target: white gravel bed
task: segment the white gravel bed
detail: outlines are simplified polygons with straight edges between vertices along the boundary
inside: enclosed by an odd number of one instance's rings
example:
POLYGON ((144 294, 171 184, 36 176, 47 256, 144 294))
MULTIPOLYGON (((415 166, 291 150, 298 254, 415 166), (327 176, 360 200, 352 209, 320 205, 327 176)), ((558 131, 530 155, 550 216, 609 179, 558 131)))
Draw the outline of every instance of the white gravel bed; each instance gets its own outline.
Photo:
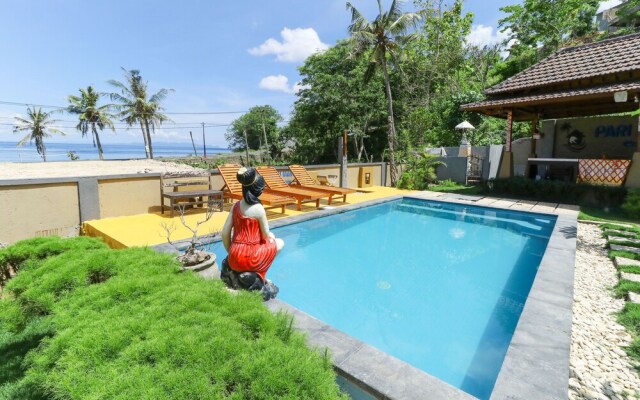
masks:
POLYGON ((611 289, 618 281, 617 272, 612 262, 607 256, 607 252, 600 228, 595 225, 579 223, 575 273, 572 336, 570 363, 569 399, 633 399, 640 398, 640 378, 633 368, 633 363, 622 347, 629 345, 632 339, 623 326, 617 323, 615 314, 624 307, 624 299, 614 299, 611 289))

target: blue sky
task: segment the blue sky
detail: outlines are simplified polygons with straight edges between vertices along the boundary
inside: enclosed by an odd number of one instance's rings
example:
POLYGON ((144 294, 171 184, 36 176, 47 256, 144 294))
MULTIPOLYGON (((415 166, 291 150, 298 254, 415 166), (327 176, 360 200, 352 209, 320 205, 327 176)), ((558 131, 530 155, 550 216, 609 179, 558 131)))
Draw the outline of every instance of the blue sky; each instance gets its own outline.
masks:
MULTIPOLYGON (((295 100, 295 86, 300 78, 296 69, 313 50, 325 48, 346 37, 350 17, 343 0, 253 0, 239 1, 95 0, 3 0, 3 20, 0 24, 0 52, 3 56, 0 68, 0 101, 66 106, 66 97, 91 84, 101 91, 112 90, 106 81, 110 79, 122 79, 121 67, 140 70, 152 93, 161 88, 174 88, 164 104, 166 112, 222 112, 245 111, 256 105, 270 104, 287 117, 295 100)), ((517 0, 466 0, 464 10, 475 14, 473 40, 483 42, 496 39, 497 22, 503 15, 498 9, 517 0)), ((196 115, 170 114, 175 124, 168 124, 156 134, 155 141, 186 141, 190 129, 201 134, 200 121, 214 126, 227 124, 241 114, 196 115)), ((0 104, 0 141, 17 141, 20 137, 10 129, 14 116, 24 112, 26 107, 0 104)), ((105 131, 101 136, 104 143, 143 143, 139 129, 127 130, 119 126, 116 134, 105 131)), ((77 142, 82 140, 74 128, 73 116, 62 114, 56 117, 68 136, 48 140, 77 142)), ((206 128, 207 144, 225 147, 224 126, 206 128)), ((374 17, 378 8, 376 0, 351 0, 367 17, 374 17)), ((384 7, 388 7, 391 0, 383 0, 384 7)))

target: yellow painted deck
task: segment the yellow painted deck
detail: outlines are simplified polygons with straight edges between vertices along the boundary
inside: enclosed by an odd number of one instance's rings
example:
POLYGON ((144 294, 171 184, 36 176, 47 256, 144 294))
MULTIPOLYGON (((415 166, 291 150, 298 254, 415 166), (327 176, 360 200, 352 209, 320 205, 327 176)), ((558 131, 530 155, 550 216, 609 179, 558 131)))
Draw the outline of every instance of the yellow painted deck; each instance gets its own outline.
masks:
MULTIPOLYGON (((166 243, 166 232, 163 225, 176 229, 170 238, 175 241, 191 238, 191 232, 181 224, 179 216, 170 217, 168 211, 164 214, 152 213, 88 221, 82 224, 83 235, 102 238, 112 248, 124 248, 136 246, 151 246, 166 243)), ((408 191, 388 187, 375 186, 364 188, 362 192, 347 195, 347 203, 342 203, 341 198, 333 201, 332 206, 337 207, 407 193, 408 191)), ((221 229, 227 217, 230 204, 225 204, 225 212, 216 212, 210 220, 200 226, 197 234, 205 235, 217 232, 221 229)), ((280 208, 268 209, 267 214, 270 220, 316 211, 315 204, 312 202, 303 204, 302 211, 297 211, 295 205, 291 205, 285 210, 285 214, 280 214, 280 208)), ((204 218, 204 212, 200 210, 188 210, 184 217, 188 226, 195 227, 196 223, 204 218)), ((327 201, 323 198, 320 205, 327 205, 327 201)))

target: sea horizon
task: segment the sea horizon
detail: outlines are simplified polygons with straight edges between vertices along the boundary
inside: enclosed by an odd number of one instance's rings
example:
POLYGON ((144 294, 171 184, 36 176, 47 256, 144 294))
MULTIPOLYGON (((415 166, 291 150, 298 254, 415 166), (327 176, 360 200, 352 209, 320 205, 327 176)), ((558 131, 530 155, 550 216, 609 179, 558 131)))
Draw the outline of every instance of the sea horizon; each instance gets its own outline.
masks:
MULTIPOLYGON (((98 149, 90 143, 67 143, 54 142, 46 144, 46 153, 47 161, 70 161, 69 152, 74 152, 74 156, 81 160, 99 160, 98 149)), ((17 147, 16 142, 0 141, 0 162, 43 162, 42 156, 37 153, 35 144, 27 144, 23 146, 17 147)), ((102 143, 104 160, 146 159, 144 145, 139 143, 102 143)), ((196 145, 195 153, 192 143, 171 143, 159 142, 153 144, 154 157, 185 157, 197 155, 203 157, 203 147, 196 145)), ((231 149, 212 146, 206 146, 207 155, 231 153, 231 149)))

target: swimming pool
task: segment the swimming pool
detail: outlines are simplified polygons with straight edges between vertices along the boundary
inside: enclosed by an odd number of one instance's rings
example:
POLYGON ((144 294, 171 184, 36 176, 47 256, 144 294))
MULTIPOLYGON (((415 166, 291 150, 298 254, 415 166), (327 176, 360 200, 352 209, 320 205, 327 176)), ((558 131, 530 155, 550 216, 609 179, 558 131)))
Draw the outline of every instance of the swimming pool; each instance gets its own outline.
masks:
MULTIPOLYGON (((274 229, 275 234, 285 240, 285 248, 276 260, 268 275, 280 288, 280 299, 345 332, 479 398, 489 397, 556 220, 553 216, 405 198, 399 200, 274 229)), ((211 248, 221 260, 226 255, 220 243, 214 243, 211 248)))

